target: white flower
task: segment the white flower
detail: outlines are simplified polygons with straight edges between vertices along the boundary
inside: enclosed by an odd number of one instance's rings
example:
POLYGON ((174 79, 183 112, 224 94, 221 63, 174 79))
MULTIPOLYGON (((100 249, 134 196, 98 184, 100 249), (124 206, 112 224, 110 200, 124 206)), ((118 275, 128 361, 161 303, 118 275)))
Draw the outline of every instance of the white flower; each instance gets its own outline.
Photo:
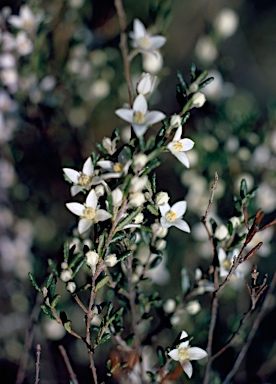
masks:
POLYGON ((73 282, 68 282, 66 286, 66 288, 70 293, 74 293, 76 289, 77 288, 75 283, 73 282))
POLYGON ((158 207, 159 208, 162 216, 160 221, 163 228, 168 228, 172 226, 174 226, 180 229, 181 230, 189 233, 190 231, 189 225, 188 225, 186 221, 182 220, 182 216, 183 216, 186 210, 187 205, 186 201, 182 201, 175 203, 171 208, 169 204, 167 204, 158 207))
MULTIPOLYGON (((239 249, 235 249, 227 254, 226 253, 223 248, 219 248, 218 252, 218 256, 220 267, 220 276, 223 277, 227 276, 232 266, 234 256, 238 256, 239 252, 239 249)), ((241 264, 238 267, 235 271, 233 276, 231 277, 235 277, 242 280, 249 270, 251 265, 250 261, 246 261, 241 264)))
POLYGON ((134 193, 139 192, 141 192, 146 186, 147 180, 148 182, 148 178, 147 176, 137 177, 139 176, 135 176, 131 179, 131 183, 130 192, 134 193))
POLYGON ((135 168, 135 172, 141 171, 146 164, 147 164, 148 160, 148 159, 147 155, 143 154, 144 153, 139 153, 133 157, 133 163, 135 168))
POLYGON ((158 50, 156 50, 151 53, 145 52, 144 52, 142 56, 142 65, 144 70, 152 74, 156 74, 157 73, 162 69, 163 65, 163 58, 161 54, 158 50))
MULTIPOLYGON (((184 371, 190 379, 191 377, 193 372, 193 368, 191 363, 190 362, 190 361, 195 360, 199 360, 204 358, 207 356, 207 352, 204 350, 200 348, 196 347, 190 347, 189 342, 190 341, 186 341, 181 343, 180 344, 176 349, 171 350, 168 354, 173 360, 178 361, 179 361, 184 371)), ((180 340, 184 338, 188 337, 188 334, 184 331, 182 331, 181 335, 180 340)))
POLYGON ((27 34, 23 31, 20 31, 17 35, 15 40, 18 53, 23 56, 30 54, 33 50, 33 45, 32 41, 28 38, 27 34))
POLYGON ((186 138, 187 139, 181 139, 182 131, 182 126, 179 126, 175 133, 173 140, 167 146, 168 150, 184 165, 188 168, 190 166, 188 157, 187 156, 184 152, 188 151, 193 148, 194 144, 195 143, 191 140, 186 138))
POLYGON ((74 185, 71 188, 71 195, 74 196, 84 189, 89 190, 92 185, 99 184, 101 181, 99 177, 93 177, 94 173, 94 167, 90 156, 85 162, 84 164, 81 172, 79 172, 73 169, 69 168, 63 168, 63 170, 68 179, 73 182, 74 185))
POLYGON ((196 108, 199 108, 203 106, 206 100, 206 99, 205 95, 201 92, 197 92, 192 96, 191 101, 192 99, 192 106, 196 108))
POLYGON ((132 109, 122 108, 116 110, 115 112, 119 117, 128 122, 132 125, 135 133, 137 137, 141 137, 146 131, 148 126, 159 122, 165 118, 165 114, 159 111, 148 111, 148 107, 147 102, 144 96, 141 94, 136 97, 134 101, 132 109))
POLYGON ((72 271, 70 270, 62 270, 60 275, 60 279, 64 282, 67 282, 71 280, 72 278, 72 271))
POLYGON ((156 81, 156 76, 151 76, 151 74, 149 73, 143 73, 137 85, 137 89, 136 89, 138 94, 141 94, 145 96, 149 95, 152 91, 154 87, 154 85, 156 81))
POLYGON ((144 194, 141 192, 136 192, 134 193, 130 193, 129 198, 129 204, 134 207, 138 207, 142 206, 145 202, 146 200, 144 194))
POLYGON ((25 30, 29 32, 35 29, 35 27, 39 24, 42 19, 42 14, 34 15, 30 9, 27 5, 23 5, 20 9, 18 17, 17 15, 13 15, 8 18, 9 23, 16 28, 25 30))
POLYGON ((134 20, 133 28, 133 32, 130 33, 130 36, 133 40, 133 47, 138 49, 141 52, 152 52, 157 49, 161 47, 165 44, 166 40, 166 38, 160 35, 152 36, 148 33, 145 27, 142 22, 138 19, 134 20))
POLYGON ((233 35, 237 29, 238 28, 239 20, 238 16, 234 10, 227 8, 223 8, 216 17, 214 23, 214 27, 221 37, 226 38, 227 38, 233 35))
POLYGON ((90 228, 92 224, 100 221, 104 221, 110 218, 112 215, 105 210, 97 208, 98 200, 97 196, 94 190, 91 190, 88 195, 84 204, 74 202, 65 204, 66 206, 71 212, 80 217, 78 225, 78 230, 81 235, 83 233, 90 228))
POLYGON ((215 236, 218 240, 222 240, 226 238, 229 234, 227 227, 223 224, 222 224, 218 226, 215 231, 215 236))
POLYGON ((126 160, 122 154, 121 152, 118 158, 118 162, 113 162, 109 160, 101 160, 97 162, 97 166, 98 165, 103 169, 107 171, 109 172, 101 175, 103 180, 114 178, 118 178, 123 176, 127 174, 129 168, 131 163, 131 160, 126 161, 126 160))

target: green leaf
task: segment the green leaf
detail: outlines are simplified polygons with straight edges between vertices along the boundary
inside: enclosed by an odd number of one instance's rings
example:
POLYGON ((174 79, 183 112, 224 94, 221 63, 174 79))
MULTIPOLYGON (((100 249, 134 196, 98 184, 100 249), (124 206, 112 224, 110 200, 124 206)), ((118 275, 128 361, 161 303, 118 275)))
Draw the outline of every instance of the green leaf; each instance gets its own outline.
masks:
POLYGON ((60 300, 61 296, 57 294, 58 295, 55 295, 52 301, 50 306, 51 306, 52 309, 54 309, 57 305, 60 300))
POLYGON ((156 192, 156 173, 153 173, 152 177, 151 178, 151 182, 152 188, 154 195, 156 192))
POLYGON ((151 213, 156 216, 159 216, 159 214, 158 210, 156 206, 152 204, 148 204, 146 207, 150 213, 151 213))
POLYGON ((247 184, 245 179, 243 179, 241 180, 240 189, 240 196, 243 200, 246 197, 247 193, 247 184))
POLYGON ((94 291, 96 292, 105 285, 107 284, 110 278, 109 276, 105 276, 103 279, 98 282, 96 286, 94 291))
POLYGON ((55 320, 56 320, 51 311, 45 304, 43 304, 40 306, 42 310, 50 319, 55 320))
POLYGON ((57 268, 55 264, 52 259, 48 259, 48 264, 56 277, 60 276, 59 275, 57 268))
POLYGON ((163 367, 165 365, 166 361, 166 355, 164 349, 160 346, 158 346, 157 349, 157 353, 160 366, 163 367))
POLYGON ((109 302, 107 310, 106 317, 109 318, 113 309, 114 305, 112 302, 109 302))
POLYGON ((119 222, 118 226, 116 228, 116 232, 121 230, 122 229, 127 225, 131 223, 140 212, 142 210, 139 208, 137 208, 125 218, 119 222))
POLYGON ((73 270, 72 277, 75 277, 76 275, 85 263, 86 261, 86 257, 81 257, 83 258, 79 259, 75 266, 73 270))
POLYGON ((110 240, 110 244, 114 243, 121 240, 125 238, 125 234, 123 233, 116 233, 113 237, 111 241, 110 240))
POLYGON ((71 269, 72 269, 82 256, 81 254, 77 254, 77 256, 76 254, 68 264, 68 268, 71 269))
POLYGON ((102 252, 104 248, 106 233, 104 232, 100 235, 99 240, 99 242, 97 250, 97 253, 100 255, 98 256, 102 256, 102 252))
POLYGON ((183 89, 183 90, 187 91, 188 89, 188 87, 181 72, 178 70, 177 72, 177 76, 179 80, 181 85, 182 85, 183 89))
POLYGON ((181 122, 181 123, 183 126, 190 117, 190 112, 186 112, 182 117, 181 122))
POLYGON ((146 146, 146 152, 149 151, 151 151, 154 147, 156 139, 155 136, 151 135, 147 141, 146 146))
POLYGON ((233 225, 231 221, 228 221, 227 226, 227 227, 230 237, 233 233, 233 229, 234 231, 233 225))
POLYGON ((199 89, 201 89, 205 87, 209 84, 214 80, 214 77, 210 77, 208 78, 199 84, 199 89))
POLYGON ((38 285, 35 278, 31 272, 29 272, 28 275, 31 282, 35 289, 41 293, 42 291, 40 287, 38 285))
POLYGON ((109 333, 105 335, 98 341, 98 343, 96 344, 100 345, 106 342, 111 338, 111 334, 109 333))
POLYGON ((149 268, 150 269, 156 268, 161 262, 162 261, 162 257, 160 256, 156 256, 158 257, 154 258, 152 262, 150 263, 149 268))
POLYGON ((99 150, 105 154, 108 154, 108 152, 104 147, 102 143, 98 142, 96 142, 96 146, 99 150))
POLYGON ((158 159, 155 159, 149 163, 145 168, 145 169, 141 175, 143 176, 147 175, 154 169, 158 167, 161 163, 158 159))
POLYGON ((124 260, 129 257, 132 253, 134 251, 127 251, 122 254, 118 256, 118 261, 120 262, 124 260))
POLYGON ((196 80, 196 76, 197 68, 195 63, 193 62, 192 61, 190 68, 191 77, 193 81, 196 80))
POLYGON ((63 323, 63 325, 66 331, 71 334, 72 331, 71 326, 72 323, 69 319, 67 322, 63 323))
POLYGON ((65 242, 64 245, 63 254, 64 252, 64 261, 67 262, 68 262, 69 256, 69 249, 70 251, 69 247, 69 243, 67 242, 65 242))
POLYGON ((133 177, 133 175, 129 174, 125 177, 122 187, 122 191, 125 197, 126 196, 127 196, 129 192, 131 180, 133 177))

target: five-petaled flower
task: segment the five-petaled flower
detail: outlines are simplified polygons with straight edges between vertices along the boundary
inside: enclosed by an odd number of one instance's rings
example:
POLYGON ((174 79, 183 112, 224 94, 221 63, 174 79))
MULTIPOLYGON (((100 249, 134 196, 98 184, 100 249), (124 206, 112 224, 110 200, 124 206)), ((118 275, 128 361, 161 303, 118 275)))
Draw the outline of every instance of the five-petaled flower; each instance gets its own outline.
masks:
POLYGON ((163 228, 168 228, 172 226, 174 226, 180 229, 181 230, 189 233, 190 231, 189 225, 182 218, 186 210, 187 205, 186 201, 181 201, 176 203, 172 206, 171 208, 169 204, 160 205, 159 208, 162 216, 160 221, 163 228))
POLYGON ((167 146, 168 150, 184 165, 188 168, 190 166, 188 157, 187 156, 184 152, 188 151, 193 148, 194 144, 195 143, 191 140, 187 138, 183 139, 181 139, 182 131, 182 126, 179 126, 176 131, 173 140, 167 146))
POLYGON ((145 98, 141 93, 135 98, 132 109, 126 108, 121 108, 116 110, 115 113, 121 118, 131 124, 137 137, 141 137, 146 131, 147 127, 158 122, 162 120, 166 117, 164 113, 159 111, 148 111, 148 107, 147 102, 145 98))
POLYGON ((73 182, 74 185, 71 188, 71 195, 74 196, 84 189, 89 190, 93 184, 94 185, 98 184, 102 181, 101 180, 98 176, 94 176, 94 167, 90 156, 85 162, 84 164, 81 172, 79 172, 73 169, 69 168, 63 168, 63 170, 68 179, 73 182))
MULTIPOLYGON (((189 341, 183 341, 178 347, 178 348, 172 350, 167 354, 174 360, 179 361, 184 371, 190 379, 191 377, 193 372, 193 368, 191 362, 189 361, 194 360, 199 360, 204 358, 207 356, 207 352, 204 350, 198 347, 190 347, 189 341)), ((188 334, 184 331, 183 330, 180 337, 180 341, 181 340, 188 337, 188 334)))
POLYGON ((153 36, 148 33, 145 27, 142 22, 138 19, 135 19, 133 25, 133 32, 130 33, 130 36, 133 40, 133 47, 137 49, 142 53, 145 52, 151 52, 154 54, 155 49, 158 49, 164 45, 166 41, 166 38, 162 36, 158 35, 153 36))
POLYGON ((80 217, 78 225, 78 230, 81 235, 83 233, 91 227, 91 225, 100 221, 104 221, 111 218, 111 214, 104 210, 97 207, 98 203, 98 199, 95 190, 91 190, 87 196, 85 203, 81 204, 76 202, 67 203, 66 206, 71 212, 80 217))
POLYGON ((28 5, 24 5, 20 7, 19 15, 11 15, 8 19, 9 23, 15 28, 25 30, 29 32, 33 31, 36 27, 41 21, 43 17, 42 13, 35 15, 32 12, 28 5))

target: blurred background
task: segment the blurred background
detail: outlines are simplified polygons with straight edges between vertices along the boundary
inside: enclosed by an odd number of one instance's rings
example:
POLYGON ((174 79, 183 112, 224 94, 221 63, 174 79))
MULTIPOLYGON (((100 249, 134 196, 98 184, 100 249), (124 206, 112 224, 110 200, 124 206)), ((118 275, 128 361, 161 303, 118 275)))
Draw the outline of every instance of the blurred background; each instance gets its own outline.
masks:
MULTIPOLYGON (((0 6, 0 221, 0 371, 7 376, 6 383, 15 383, 19 364, 24 367, 24 348, 29 344, 30 352, 24 383, 33 382, 36 343, 42 344, 41 383, 67 383, 67 373, 57 348, 59 344, 65 345, 74 362, 74 367, 81 383, 88 382, 86 350, 40 312, 35 292, 28 279, 28 271, 32 272, 42 285, 47 274, 49 257, 60 263, 63 257, 63 242, 72 234, 76 220, 65 208, 65 203, 71 200, 69 188, 63 177, 62 166, 79 170, 95 145, 116 128, 122 129, 122 140, 127 140, 128 134, 125 124, 115 116, 114 111, 128 101, 119 44, 119 28, 113 0, 92 1, 88 0, 10 2, 2 0, 0 6), (16 27, 11 21, 11 15, 19 15, 23 5, 28 5, 34 15, 33 26, 16 27), (22 30, 26 34, 17 37, 22 30)), ((180 112, 176 99, 177 71, 189 82, 191 61, 201 69, 206 69, 215 80, 204 89, 207 101, 201 109, 191 110, 191 117, 184 127, 185 136, 196 142, 194 149, 187 154, 192 167, 188 170, 170 156, 163 155, 164 164, 158 172, 158 188, 170 192, 172 202, 185 198, 189 204, 185 218, 192 226, 191 237, 173 228, 169 233, 164 279, 156 282, 157 290, 164 295, 164 301, 181 293, 181 269, 185 266, 190 274, 198 267, 205 271, 211 262, 212 251, 200 222, 208 203, 210 187, 216 171, 220 177, 212 214, 220 224, 225 224, 234 212, 232 198, 238 192, 241 179, 246 179, 249 190, 259 185, 259 191, 252 207, 252 216, 258 207, 266 213, 266 221, 275 217, 276 208, 275 179, 276 159, 276 48, 276 5, 274 1, 240 0, 140 1, 124 0, 129 32, 134 18, 138 18, 156 34, 165 34, 167 42, 158 58, 136 56, 131 69, 135 84, 141 74, 141 68, 158 76, 158 86, 150 101, 150 109, 158 109, 169 115, 180 112)), ((275 360, 275 328, 272 324, 275 303, 262 323, 253 345, 233 383, 276 383, 275 360)), ((249 304, 243 279, 235 281, 222 298, 221 310, 224 314, 220 319, 216 342, 218 346, 226 341, 249 304)), ((198 300, 202 309, 196 313, 183 312, 174 321, 175 338, 183 328, 196 336, 197 345, 205 348, 210 296, 202 295, 198 300)), ((270 228, 257 240, 265 242, 253 261, 257 263, 261 276, 267 273, 270 282, 275 266, 275 229, 270 228)), ((233 365, 236 349, 232 347, 223 363, 218 359, 214 366, 218 371, 217 384, 233 365)), ((60 289, 66 295, 63 304, 70 309, 75 306, 61 284, 60 289)), ((159 127, 155 125, 148 134, 156 133, 159 127)), ((247 281, 250 265, 244 275, 247 281)))

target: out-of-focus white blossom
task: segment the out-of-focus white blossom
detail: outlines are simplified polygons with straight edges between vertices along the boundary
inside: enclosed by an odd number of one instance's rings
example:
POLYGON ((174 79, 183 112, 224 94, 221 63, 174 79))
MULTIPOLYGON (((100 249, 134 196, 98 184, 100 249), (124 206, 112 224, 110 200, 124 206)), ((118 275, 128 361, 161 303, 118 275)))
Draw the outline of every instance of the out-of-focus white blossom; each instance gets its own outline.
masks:
POLYGON ((151 74, 149 73, 143 73, 137 85, 137 93, 142 95, 147 96, 151 93, 154 87, 156 80, 156 76, 151 76, 151 74))
POLYGON ((141 192, 137 192, 133 193, 130 193, 129 198, 129 204, 134 207, 140 207, 144 204, 146 200, 144 194, 141 192))
POLYGON ((217 49, 211 37, 206 35, 207 36, 201 36, 196 43, 195 52, 198 58, 205 63, 212 63, 217 58, 218 54, 218 53, 217 49))
POLYGON ((37 25, 40 23, 43 18, 43 14, 42 13, 35 15, 33 13, 29 7, 28 5, 22 5, 19 11, 19 15, 12 15, 8 18, 8 22, 14 27, 18 29, 25 30, 29 32, 31 32, 36 29, 37 25))
POLYGON ((229 8, 223 8, 216 17, 214 21, 214 27, 218 34, 223 38, 227 38, 233 35, 236 31, 238 27, 239 21, 239 19, 237 13, 233 10, 229 8))
POLYGON ((224 240, 229 234, 227 227, 223 224, 222 224, 218 226, 215 231, 215 237, 219 240, 224 240))
POLYGON ((193 300, 191 301, 187 304, 185 308, 187 312, 191 315, 195 315, 201 310, 201 306, 198 300, 193 300))
POLYGON ((106 256, 104 260, 106 265, 109 267, 111 267, 115 266, 118 262, 118 260, 116 254, 110 254, 106 256))
POLYGON ((159 73, 163 66, 163 58, 161 54, 158 50, 155 50, 154 52, 154 56, 152 53, 143 53, 142 61, 143 69, 147 72, 151 73, 153 75, 159 73))
POLYGON ((158 35, 153 36, 149 34, 142 22, 138 19, 135 19, 133 25, 133 32, 130 33, 130 37, 132 38, 133 42, 133 47, 137 49, 142 53, 147 52, 153 52, 157 49, 161 48, 165 43, 166 42, 166 38, 162 36, 158 35))
POLYGON ((15 41, 16 41, 16 45, 17 51, 20 55, 25 56, 29 54, 33 51, 33 44, 31 40, 28 37, 26 33, 27 32, 21 31, 17 34, 15 41))

